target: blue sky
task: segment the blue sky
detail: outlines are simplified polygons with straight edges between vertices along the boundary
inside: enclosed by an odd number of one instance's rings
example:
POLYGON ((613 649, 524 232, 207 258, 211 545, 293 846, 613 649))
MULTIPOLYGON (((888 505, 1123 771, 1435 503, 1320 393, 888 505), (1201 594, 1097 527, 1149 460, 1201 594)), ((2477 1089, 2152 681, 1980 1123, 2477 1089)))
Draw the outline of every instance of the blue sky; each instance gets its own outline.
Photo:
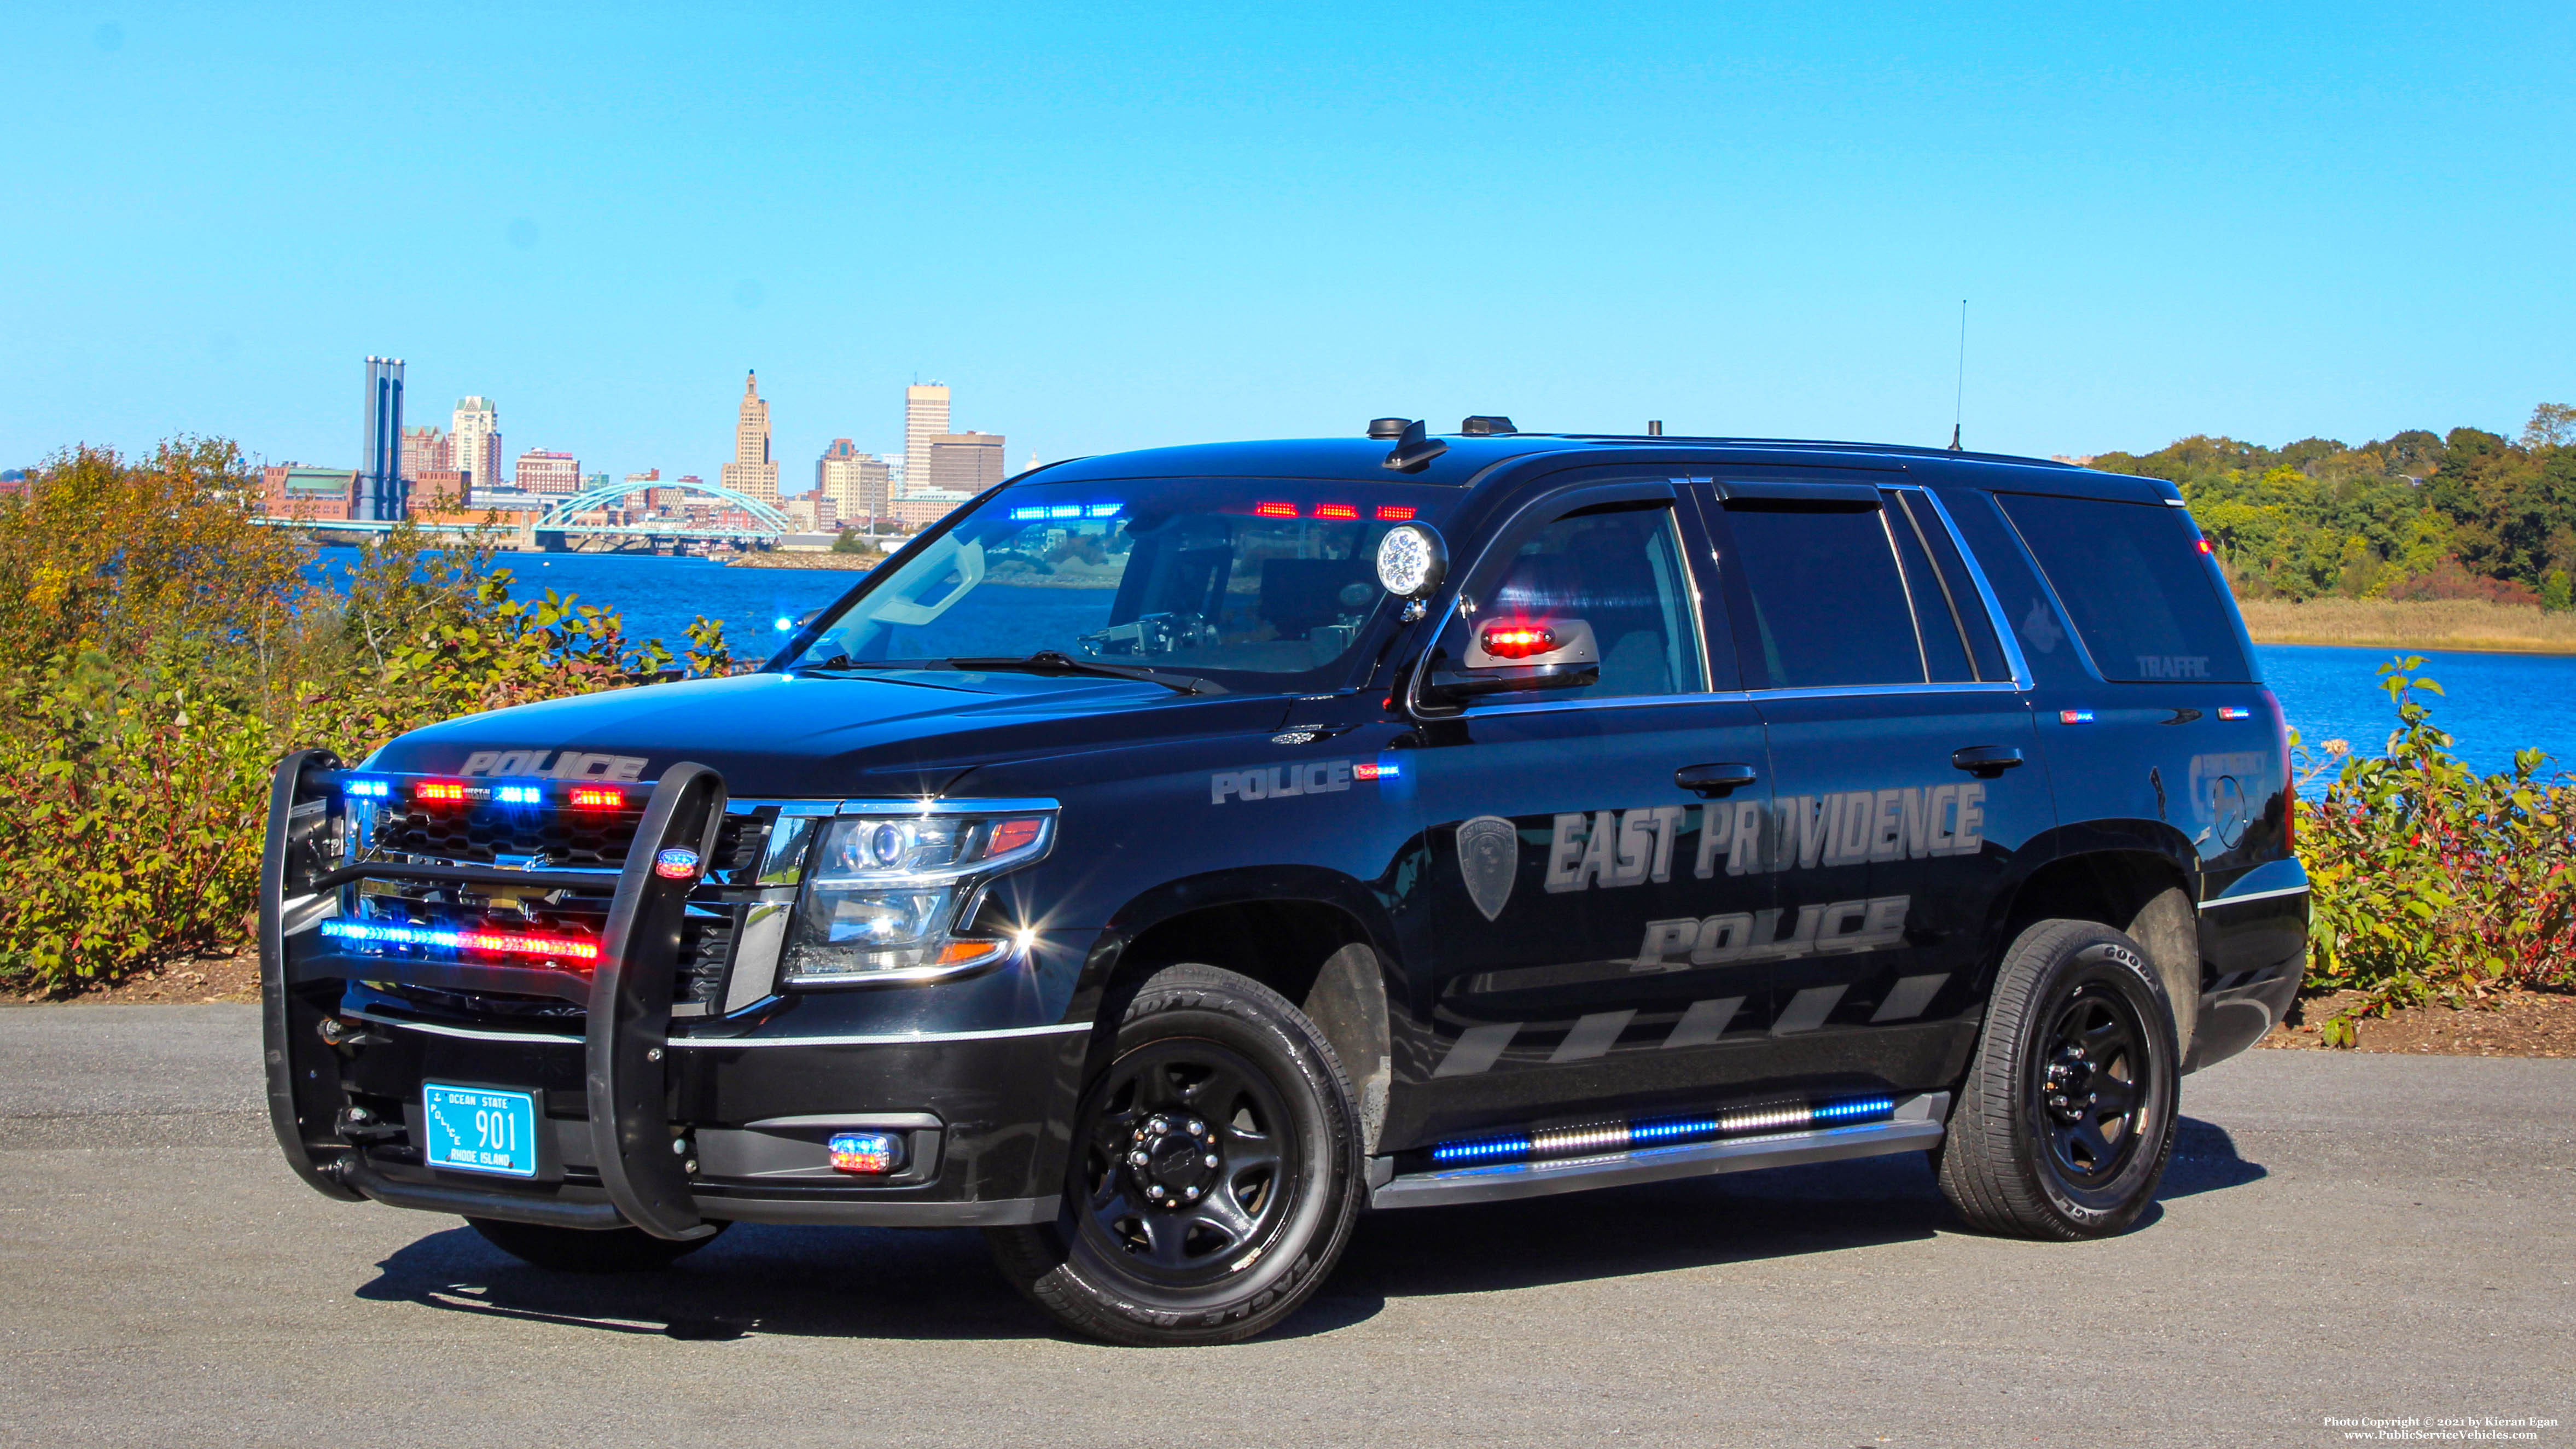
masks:
POLYGON ((85 440, 134 450, 181 431, 228 435, 267 460, 354 463, 364 356, 407 358, 414 421, 440 421, 462 393, 495 397, 509 448, 568 448, 592 470, 712 474, 726 456, 743 368, 758 367, 791 488, 831 437, 899 450, 903 383, 950 382, 959 426, 1008 433, 1011 462, 1211 438, 1356 433, 1370 416, 1506 412, 1526 427, 1947 441, 1960 299, 1970 299, 1965 410, 1970 445, 2038 454, 2148 447, 2203 430, 2273 442, 2471 423, 2511 431, 2538 400, 2576 400, 2575 7, 2169 4, 2119 7, 1371 6, 983 9, 857 3, 809 9, 445 7, 408 12, 16 7, 1 15, 0 466, 85 440))

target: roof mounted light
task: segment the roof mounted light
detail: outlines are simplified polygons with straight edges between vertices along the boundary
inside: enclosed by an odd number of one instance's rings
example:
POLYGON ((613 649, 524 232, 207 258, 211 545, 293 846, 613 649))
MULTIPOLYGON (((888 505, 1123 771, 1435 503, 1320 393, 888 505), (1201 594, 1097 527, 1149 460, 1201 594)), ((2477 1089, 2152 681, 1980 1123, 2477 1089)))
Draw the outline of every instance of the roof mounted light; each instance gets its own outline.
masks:
POLYGON ((1519 431, 1509 417, 1497 415, 1470 415, 1462 420, 1458 431, 1464 436, 1491 436, 1515 434, 1519 431))

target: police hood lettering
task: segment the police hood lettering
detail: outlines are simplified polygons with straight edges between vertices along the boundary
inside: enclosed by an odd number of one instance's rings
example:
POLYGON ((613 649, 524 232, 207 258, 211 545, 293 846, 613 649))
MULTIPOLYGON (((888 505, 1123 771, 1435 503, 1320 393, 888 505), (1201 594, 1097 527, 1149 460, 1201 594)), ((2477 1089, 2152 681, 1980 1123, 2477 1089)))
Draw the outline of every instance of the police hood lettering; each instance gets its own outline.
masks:
POLYGON ((639 782, 648 763, 648 758, 531 748, 504 750, 478 750, 471 753, 456 773, 470 777, 529 777, 617 782, 639 782))

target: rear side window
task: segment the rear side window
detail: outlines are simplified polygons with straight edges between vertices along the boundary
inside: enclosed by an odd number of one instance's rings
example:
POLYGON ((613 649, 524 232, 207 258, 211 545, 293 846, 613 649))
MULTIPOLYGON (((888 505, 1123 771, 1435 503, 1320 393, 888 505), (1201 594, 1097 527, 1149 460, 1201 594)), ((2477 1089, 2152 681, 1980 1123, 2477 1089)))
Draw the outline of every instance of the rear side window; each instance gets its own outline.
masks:
POLYGON ((1772 688, 1915 684, 1927 680, 1925 651, 1917 633, 1915 614, 1882 511, 1760 506, 1729 499, 1724 516, 1736 548, 1732 562, 1751 595, 1748 648, 1757 653, 1772 688))
POLYGON ((2125 682, 2248 681, 2253 677, 2219 581, 2177 508, 2055 496, 1999 493, 1995 496, 2061 601, 2098 669, 2106 679, 2125 682))

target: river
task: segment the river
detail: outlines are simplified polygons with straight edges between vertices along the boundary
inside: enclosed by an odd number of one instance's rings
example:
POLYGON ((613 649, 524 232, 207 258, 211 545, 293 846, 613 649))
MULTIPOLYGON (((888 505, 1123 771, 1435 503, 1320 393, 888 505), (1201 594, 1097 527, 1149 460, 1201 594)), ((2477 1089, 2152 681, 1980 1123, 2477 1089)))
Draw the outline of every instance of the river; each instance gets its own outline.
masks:
MULTIPOLYGON (((532 599, 546 587, 622 613, 630 637, 659 637, 679 650, 688 623, 699 614, 723 620, 738 656, 762 656, 781 639, 776 623, 824 607, 865 577, 845 571, 731 568, 703 559, 577 554, 503 554, 494 565, 513 571, 515 596, 532 599)), ((2502 770, 2516 748, 2537 746, 2554 756, 2555 768, 2576 768, 2576 657, 2490 653, 2428 652, 2418 673, 2438 680, 2446 694, 2425 697, 2463 760, 2479 771, 2502 770)), ((2263 675, 2309 746, 2339 738, 2366 752, 2380 749, 2396 719, 2374 671, 2394 650, 2294 645, 2257 645, 2263 675)), ((317 566, 336 574, 345 572, 356 551, 324 547, 317 566)))

